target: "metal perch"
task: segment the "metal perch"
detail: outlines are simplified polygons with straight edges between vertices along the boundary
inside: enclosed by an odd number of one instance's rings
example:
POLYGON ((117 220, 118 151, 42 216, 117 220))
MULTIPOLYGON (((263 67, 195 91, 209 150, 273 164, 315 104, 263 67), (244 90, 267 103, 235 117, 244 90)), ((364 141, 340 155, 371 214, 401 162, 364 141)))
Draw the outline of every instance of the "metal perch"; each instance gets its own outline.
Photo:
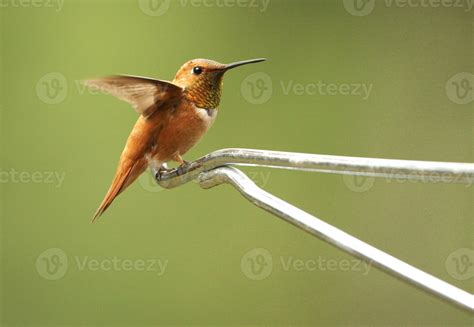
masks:
POLYGON ((456 163, 348 157, 247 149, 223 149, 211 153, 180 168, 162 172, 156 175, 157 182, 163 187, 168 188, 176 187, 196 178, 202 188, 210 188, 225 183, 232 185, 247 199, 256 205, 294 225, 358 258, 362 259, 387 272, 464 309, 474 312, 474 295, 447 283, 412 266, 352 236, 257 187, 245 174, 229 165, 248 165, 333 173, 414 180, 425 180, 431 182, 436 182, 470 184, 474 182, 474 163, 456 163))

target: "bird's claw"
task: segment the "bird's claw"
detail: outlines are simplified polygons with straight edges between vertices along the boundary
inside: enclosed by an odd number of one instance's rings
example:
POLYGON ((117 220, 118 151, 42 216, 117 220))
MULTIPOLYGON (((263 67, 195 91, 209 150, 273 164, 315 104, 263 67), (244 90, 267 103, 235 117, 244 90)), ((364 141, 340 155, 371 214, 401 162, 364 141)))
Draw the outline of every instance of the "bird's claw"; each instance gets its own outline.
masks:
POLYGON ((183 163, 179 166, 177 167, 176 171, 178 176, 183 175, 184 173, 185 168, 189 165, 189 162, 188 162, 184 160, 183 159, 183 163))
POLYGON ((152 172, 154 176, 157 181, 161 181, 164 173, 174 172, 175 171, 178 176, 183 175, 185 171, 185 169, 189 164, 189 162, 183 160, 183 163, 179 166, 178 167, 173 169, 169 169, 166 164, 163 164, 159 167, 152 167, 152 172))
POLYGON ((167 164, 162 164, 159 168, 153 167, 152 166, 152 171, 154 176, 157 181, 161 181, 162 180, 162 176, 165 172, 169 172, 170 171, 166 165, 167 164))

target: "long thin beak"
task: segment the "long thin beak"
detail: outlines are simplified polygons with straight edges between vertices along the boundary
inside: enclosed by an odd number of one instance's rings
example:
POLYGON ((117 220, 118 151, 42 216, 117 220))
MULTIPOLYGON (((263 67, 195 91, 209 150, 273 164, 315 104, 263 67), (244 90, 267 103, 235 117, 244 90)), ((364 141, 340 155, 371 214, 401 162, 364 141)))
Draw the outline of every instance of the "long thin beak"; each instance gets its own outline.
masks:
POLYGON ((225 65, 224 69, 227 70, 240 66, 253 63, 261 62, 266 60, 266 58, 256 58, 258 59, 253 59, 240 61, 232 63, 225 65))

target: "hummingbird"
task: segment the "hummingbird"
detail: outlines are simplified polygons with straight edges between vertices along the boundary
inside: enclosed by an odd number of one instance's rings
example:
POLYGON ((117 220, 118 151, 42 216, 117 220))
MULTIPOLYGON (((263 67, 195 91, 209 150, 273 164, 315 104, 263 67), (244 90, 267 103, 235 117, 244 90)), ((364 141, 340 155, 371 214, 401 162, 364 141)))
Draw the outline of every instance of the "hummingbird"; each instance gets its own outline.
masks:
POLYGON ((226 64, 207 59, 193 59, 183 64, 178 71, 172 81, 161 80, 147 77, 124 75, 118 75, 86 80, 85 84, 89 87, 103 91, 129 103, 140 116, 137 120, 128 138, 119 160, 115 175, 106 195, 93 217, 92 223, 110 206, 114 199, 132 183, 150 166, 153 171, 162 171, 168 161, 176 161, 181 167, 187 163, 182 156, 196 144, 210 128, 216 118, 221 97, 224 73, 233 68, 248 64, 260 62, 267 59, 259 58, 226 64))

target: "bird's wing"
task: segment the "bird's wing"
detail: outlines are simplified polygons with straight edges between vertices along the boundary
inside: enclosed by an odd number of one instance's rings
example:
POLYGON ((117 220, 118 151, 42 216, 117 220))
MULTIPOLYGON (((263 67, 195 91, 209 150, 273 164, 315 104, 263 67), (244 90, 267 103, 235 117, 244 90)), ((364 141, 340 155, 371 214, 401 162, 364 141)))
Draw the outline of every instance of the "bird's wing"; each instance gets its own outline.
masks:
POLYGON ((165 103, 171 103, 180 99, 183 92, 182 88, 168 81, 154 79, 145 77, 125 75, 114 75, 95 79, 91 79, 84 81, 86 86, 104 91, 118 98, 131 104, 137 112, 145 117, 149 116, 153 113, 165 103))

